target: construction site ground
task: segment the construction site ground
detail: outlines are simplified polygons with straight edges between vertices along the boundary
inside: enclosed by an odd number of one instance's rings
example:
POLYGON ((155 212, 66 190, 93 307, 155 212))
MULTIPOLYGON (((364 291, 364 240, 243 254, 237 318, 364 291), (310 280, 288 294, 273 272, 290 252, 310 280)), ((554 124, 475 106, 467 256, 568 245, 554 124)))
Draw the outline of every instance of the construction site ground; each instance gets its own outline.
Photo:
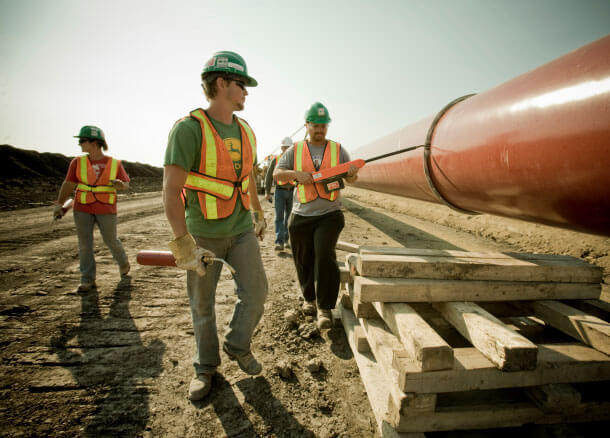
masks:
MULTIPOLYGON (((180 270, 136 265, 137 250, 165 250, 172 237, 162 209, 160 192, 126 194, 120 199, 118 232, 132 263, 131 275, 121 280, 112 258, 96 230, 97 291, 77 293, 79 278, 77 242, 71 214, 51 226, 51 206, 0 212, 0 273, 1 277, 0 328, 0 436, 15 437, 64 436, 203 437, 378 437, 377 425, 342 327, 338 326, 318 335, 313 320, 299 313, 296 323, 286 321, 286 312, 300 309, 301 298, 290 251, 274 252, 273 206, 262 199, 269 230, 260 246, 270 288, 264 316, 253 338, 253 352, 265 368, 259 376, 249 377, 224 355, 211 394, 195 404, 186 398, 188 384, 193 375, 192 360, 194 345, 190 313, 185 290, 185 273, 180 270)), ((514 251, 572 255, 604 268, 606 284, 610 273, 610 239, 493 216, 467 216, 438 205, 348 187, 344 192, 346 226, 339 239, 359 245, 387 246, 478 251, 514 251)), ((599 424, 565 424, 549 426, 530 425, 514 429, 426 434, 431 437, 486 436, 590 436, 599 424)), ((217 323, 221 336, 231 316, 235 299, 230 274, 224 269, 217 292, 217 323)), ((602 298, 608 301, 608 285, 603 285, 602 298)), ((347 253, 337 251, 341 262, 347 253)))

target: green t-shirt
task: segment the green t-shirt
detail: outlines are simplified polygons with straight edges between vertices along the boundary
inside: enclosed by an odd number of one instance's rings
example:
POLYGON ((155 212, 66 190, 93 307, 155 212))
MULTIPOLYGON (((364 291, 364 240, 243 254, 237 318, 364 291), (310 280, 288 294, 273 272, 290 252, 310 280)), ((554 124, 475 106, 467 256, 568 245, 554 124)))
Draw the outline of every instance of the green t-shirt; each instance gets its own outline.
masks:
MULTIPOLYGON (((249 210, 246 210, 238 196, 234 211, 231 216, 221 219, 206 220, 201 212, 197 191, 186 189, 186 221, 188 231, 193 235, 204 237, 221 238, 231 237, 247 231, 253 228, 253 224, 249 210)), ((175 124, 170 132, 164 161, 164 165, 176 165, 188 171, 198 171, 201 157, 201 150, 202 134, 199 122, 191 117, 186 117, 175 124)), ((226 145, 233 162, 238 178, 241 174, 242 163, 241 150, 241 134, 239 123, 234 117, 233 124, 227 125, 213 119, 208 116, 214 127, 226 145)))

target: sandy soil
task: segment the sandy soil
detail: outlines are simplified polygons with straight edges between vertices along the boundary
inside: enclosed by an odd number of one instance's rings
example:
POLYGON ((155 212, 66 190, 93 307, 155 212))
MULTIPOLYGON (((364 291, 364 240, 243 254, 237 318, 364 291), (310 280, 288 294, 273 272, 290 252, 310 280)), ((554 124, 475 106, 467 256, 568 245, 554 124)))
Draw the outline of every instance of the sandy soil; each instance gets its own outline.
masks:
MULTIPOLYGON (((212 393, 202 402, 192 403, 185 397, 192 374, 193 337, 183 272, 173 268, 158 268, 135 265, 135 254, 142 249, 165 249, 171 235, 161 207, 159 192, 122 196, 119 208, 119 233, 132 262, 132 275, 122 281, 110 255, 97 234, 98 291, 78 294, 78 254, 72 218, 67 217, 52 226, 50 207, 0 212, 0 267, 2 300, 0 306, 0 436, 20 437, 41 436, 250 437, 376 437, 376 423, 343 330, 339 326, 319 335, 312 321, 299 314, 298 324, 288 324, 283 314, 300 306, 300 296, 290 252, 274 253, 272 205, 262 200, 270 229, 260 246, 270 286, 264 318, 254 337, 253 351, 265 367, 261 376, 249 377, 224 356, 212 393), (289 377, 281 377, 276 368, 279 363, 288 364, 289 377), (319 371, 309 371, 307 363, 318 360, 322 365, 319 371)), ((489 216, 466 217, 441 206, 350 188, 345 191, 346 226, 340 240, 365 245, 477 250, 541 252, 573 255, 604 267, 606 284, 610 270, 610 239, 489 216)), ((217 320, 220 331, 226 326, 235 302, 231 277, 225 269, 217 293, 217 320)), ((587 425, 561 425, 548 427, 532 426, 506 432, 529 436, 587 436, 587 425)), ((451 433, 429 436, 460 436, 451 433)), ((338 250, 340 261, 347 254, 338 250)))

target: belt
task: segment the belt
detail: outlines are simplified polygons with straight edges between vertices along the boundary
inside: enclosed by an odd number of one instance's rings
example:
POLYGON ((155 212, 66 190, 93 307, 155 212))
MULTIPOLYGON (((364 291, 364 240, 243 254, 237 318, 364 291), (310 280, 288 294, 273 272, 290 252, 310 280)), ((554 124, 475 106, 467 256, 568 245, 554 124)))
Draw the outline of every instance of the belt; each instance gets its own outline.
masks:
POLYGON ((293 187, 291 186, 286 186, 284 187, 280 186, 276 186, 277 189, 286 190, 293 190, 293 187))

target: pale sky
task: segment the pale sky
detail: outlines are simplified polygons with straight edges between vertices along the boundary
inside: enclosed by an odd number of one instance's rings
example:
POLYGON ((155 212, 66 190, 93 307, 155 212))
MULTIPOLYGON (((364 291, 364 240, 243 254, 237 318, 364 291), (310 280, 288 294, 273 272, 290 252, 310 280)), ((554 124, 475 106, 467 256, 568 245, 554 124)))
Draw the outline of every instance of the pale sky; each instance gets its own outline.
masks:
MULTIPOLYGON (((259 82, 259 87, 249 89, 245 110, 237 114, 250 122, 258 139, 259 159, 279 149, 280 140, 303 126, 305 110, 316 100, 327 105, 332 121, 327 135, 351 151, 435 113, 451 100, 465 94, 483 92, 610 33, 610 0, 445 0, 425 1, 403 0, 304 0, 158 1, 102 0, 0 0, 0 143, 41 152, 55 152, 70 156, 81 154, 75 136, 82 125, 93 124, 104 129, 110 148, 107 153, 121 159, 162 166, 168 135, 174 121, 207 104, 200 87, 200 74, 205 61, 217 50, 232 50, 246 58, 249 74, 259 82)), ((303 129, 293 139, 303 139, 303 129)))

